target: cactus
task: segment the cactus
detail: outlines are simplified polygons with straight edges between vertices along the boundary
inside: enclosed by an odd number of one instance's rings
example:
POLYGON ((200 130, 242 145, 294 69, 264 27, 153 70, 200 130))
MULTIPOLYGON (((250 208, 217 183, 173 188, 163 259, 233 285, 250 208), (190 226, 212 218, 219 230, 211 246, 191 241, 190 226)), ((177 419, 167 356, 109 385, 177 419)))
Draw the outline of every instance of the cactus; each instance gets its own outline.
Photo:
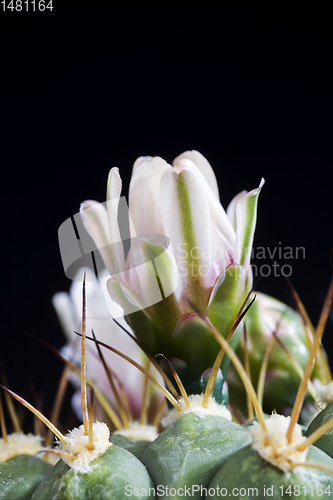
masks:
MULTIPOLYGON (((85 279, 82 291, 82 329, 80 369, 72 363, 72 346, 65 370, 80 373, 81 413, 83 424, 65 435, 27 402, 2 386, 3 390, 14 396, 41 418, 59 440, 49 452, 61 457, 54 468, 37 458, 32 462, 29 455, 8 456, 0 465, 0 498, 20 500, 125 500, 129 495, 146 499, 161 495, 168 499, 191 495, 194 499, 227 496, 253 498, 296 496, 301 499, 331 496, 333 489, 333 384, 321 342, 333 295, 333 279, 330 286, 317 329, 313 327, 298 296, 293 292, 301 315, 276 300, 263 295, 251 296, 252 278, 250 259, 259 193, 263 184, 249 193, 240 193, 231 203, 226 214, 220 204, 214 175, 207 161, 199 153, 191 151, 177 157, 172 168, 159 158, 141 158, 135 164, 131 183, 130 210, 131 248, 126 258, 121 245, 117 216, 121 182, 118 169, 112 169, 109 176, 107 209, 90 200, 82 205, 81 215, 112 276, 107 283, 107 293, 124 308, 124 316, 136 335, 132 357, 117 350, 108 336, 109 324, 117 335, 117 347, 122 347, 122 332, 107 318, 105 330, 99 339, 96 313, 92 313, 91 336, 87 337, 85 279), (92 391, 88 410, 86 347, 87 338, 93 342, 89 351, 89 384, 112 423, 112 435, 105 423, 95 421, 92 391), (322 408, 303 436, 301 413, 304 401, 322 408), (140 378, 134 374, 123 383, 128 362, 140 371, 140 378), (156 394, 156 387, 161 392, 154 405, 149 405, 149 394, 156 394), (223 255, 212 256, 216 243, 223 248, 223 255), (193 272, 204 267, 209 271, 204 277, 193 272), (160 422, 167 401, 172 408, 160 422), (133 231, 133 220, 138 230, 138 239, 133 231), (155 355, 162 357, 161 366, 156 362, 155 355), (291 416, 281 415, 287 407, 291 416), (123 358, 116 364, 114 354, 123 358), (156 386, 151 392, 149 380, 156 386)), ((95 311, 99 310, 101 295, 93 286, 91 298, 95 311)), ((66 296, 65 314, 67 319, 70 299, 66 296)), ((79 302, 76 295, 76 317, 79 302)))
POLYGON ((4 498, 8 500, 29 500, 39 484, 51 468, 51 464, 40 458, 32 457, 42 449, 42 437, 31 434, 26 435, 22 432, 20 426, 16 413, 11 400, 7 398, 7 404, 15 432, 8 435, 4 415, 2 404, 2 390, 0 387, 0 420, 3 437, 0 440, 0 498, 4 498))
POLYGON ((53 500, 92 499, 107 500, 111 498, 115 500, 122 500, 125 496, 125 492, 138 489, 139 493, 138 497, 143 500, 150 498, 149 491, 153 488, 153 484, 143 464, 131 453, 115 445, 111 445, 102 455, 89 463, 89 470, 85 472, 76 471, 68 465, 62 460, 59 461, 41 483, 32 497, 32 500, 53 500), (145 490, 148 493, 142 494, 145 490))
POLYGON ((34 492, 44 478, 53 466, 44 460, 39 458, 32 459, 31 455, 21 454, 5 462, 0 463, 0 498, 8 500, 30 500, 34 492))
MULTIPOLYGON (((221 465, 240 448, 248 443, 250 439, 245 429, 233 422, 217 415, 201 414, 197 412, 189 412, 184 415, 168 428, 153 442, 149 445, 142 457, 142 461, 147 468, 155 484, 164 488, 168 487, 183 492, 185 487, 192 489, 198 485, 205 487, 221 465)), ((194 491, 193 498, 200 498, 200 492, 194 491)), ((181 494, 171 497, 180 498, 181 494)))
MULTIPOLYGON (((286 473, 280 469, 269 464, 255 451, 248 445, 235 454, 223 465, 209 485, 207 489, 212 492, 220 491, 220 494, 212 494, 208 498, 216 499, 226 492, 231 495, 234 491, 236 499, 238 492, 245 499, 270 497, 277 499, 284 498, 289 495, 304 500, 311 498, 319 498, 324 494, 328 496, 333 492, 333 475, 323 470, 311 468, 303 466, 286 473)), ((326 465, 333 469, 333 460, 320 450, 313 446, 309 450, 307 457, 309 461, 326 465)))

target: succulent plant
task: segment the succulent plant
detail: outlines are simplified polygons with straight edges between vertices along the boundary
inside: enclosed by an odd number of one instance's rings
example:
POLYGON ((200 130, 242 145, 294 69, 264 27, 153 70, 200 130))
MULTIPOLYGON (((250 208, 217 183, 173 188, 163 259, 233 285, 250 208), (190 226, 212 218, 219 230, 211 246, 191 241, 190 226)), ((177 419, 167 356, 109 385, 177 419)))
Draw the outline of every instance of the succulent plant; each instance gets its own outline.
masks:
POLYGON ((0 439, 0 498, 11 499, 30 500, 33 493, 52 467, 52 465, 44 460, 37 457, 32 461, 32 456, 42 448, 41 443, 42 440, 40 436, 28 435, 21 433, 14 433, 0 439))
POLYGON ((317 328, 313 327, 299 298, 295 295, 300 314, 276 300, 259 293, 252 295, 251 251, 256 221, 257 201, 263 182, 254 191, 241 193, 234 198, 225 212, 220 204, 215 176, 206 159, 195 150, 176 157, 172 167, 160 158, 140 157, 133 167, 129 199, 130 248, 126 258, 120 235, 119 211, 121 184, 118 169, 112 169, 109 176, 106 205, 91 201, 83 202, 81 213, 85 225, 101 254, 110 276, 98 276, 107 282, 108 303, 113 300, 124 309, 124 317, 133 330, 126 333, 110 319, 98 282, 91 276, 89 286, 78 281, 72 285, 70 293, 55 296, 54 303, 71 344, 64 349, 62 356, 66 363, 65 376, 70 371, 79 376, 76 380, 83 424, 64 434, 27 402, 1 384, 0 388, 34 411, 57 437, 54 447, 46 450, 60 458, 54 467, 38 458, 32 460, 21 445, 17 454, 7 454, 9 438, 3 425, 4 415, 0 406, 0 418, 3 436, 0 446, 0 497, 9 500, 124 500, 128 497, 176 499, 185 496, 208 499, 224 496, 243 498, 327 497, 333 493, 333 384, 325 354, 321 347, 322 336, 333 298, 332 280, 317 328), (306 430, 300 424, 304 402, 322 410, 306 430), (104 422, 94 421, 93 392, 113 424, 113 434, 104 422), (76 356, 72 341, 78 328, 82 329, 80 356, 76 356), (147 411, 150 393, 158 402, 152 409, 152 419, 147 411), (92 389, 88 408, 87 385, 92 389), (170 408, 161 420, 167 401, 170 408))

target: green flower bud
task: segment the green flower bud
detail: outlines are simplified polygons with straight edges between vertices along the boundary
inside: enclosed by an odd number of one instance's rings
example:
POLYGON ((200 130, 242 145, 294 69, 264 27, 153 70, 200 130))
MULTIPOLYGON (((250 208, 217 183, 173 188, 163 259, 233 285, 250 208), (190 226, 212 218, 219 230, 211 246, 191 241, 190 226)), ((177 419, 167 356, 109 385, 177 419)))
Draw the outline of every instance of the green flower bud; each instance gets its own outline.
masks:
MULTIPOLYGON (((246 329, 247 345, 252 383, 257 388, 261 366, 268 343, 274 334, 282 343, 303 371, 309 358, 310 346, 309 334, 300 315, 295 311, 281 302, 261 293, 256 293, 256 299, 245 316, 244 323, 246 329)), ((279 413, 288 414, 292 406, 300 383, 301 377, 295 368, 295 364, 290 359, 277 340, 274 340, 269 357, 265 381, 263 399, 263 409, 267 414, 275 410, 279 413)), ((246 397, 244 387, 232 365, 228 374, 229 391, 231 404, 238 408, 242 413, 246 414, 246 397)), ((245 335, 242 335, 236 351, 244 365, 245 353, 245 335)), ((319 379, 318 365, 316 361, 312 374, 312 379, 319 379)), ((305 404, 313 401, 311 395, 307 393, 305 404)))

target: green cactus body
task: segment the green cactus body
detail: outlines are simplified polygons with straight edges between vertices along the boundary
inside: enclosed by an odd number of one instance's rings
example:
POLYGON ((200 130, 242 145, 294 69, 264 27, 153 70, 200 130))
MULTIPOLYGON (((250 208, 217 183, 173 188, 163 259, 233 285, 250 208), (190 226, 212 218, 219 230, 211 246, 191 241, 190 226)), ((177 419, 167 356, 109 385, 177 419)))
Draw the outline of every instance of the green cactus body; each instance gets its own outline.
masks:
POLYGON ((32 497, 33 500, 122 500, 132 495, 142 499, 154 498, 154 486, 147 471, 140 461, 131 453, 117 446, 113 445, 102 455, 90 463, 91 471, 83 473, 72 470, 62 459, 57 463, 40 485, 32 497))
POLYGON ((191 412, 184 415, 166 430, 151 443, 142 457, 142 461, 146 466, 157 488, 162 488, 158 493, 164 492, 164 498, 180 498, 185 492, 185 488, 191 488, 191 498, 201 498, 200 492, 192 491, 192 485, 199 485, 207 486, 219 467, 232 455, 239 449, 247 444, 250 439, 245 429, 233 422, 216 415, 202 415, 191 412), (175 488, 177 495, 174 490, 169 488, 175 488))
POLYGON ((151 441, 143 440, 134 440, 118 434, 114 434, 110 437, 110 441, 115 445, 128 451, 140 460, 143 454, 147 448, 151 443, 151 441))
MULTIPOLYGON (((329 498, 333 491, 333 476, 327 472, 320 469, 305 467, 297 467, 289 472, 285 472, 269 463, 259 456, 259 454, 248 445, 237 452, 221 467, 209 485, 207 491, 203 491, 205 497, 213 500, 222 498, 221 496, 246 499, 259 498, 271 498, 275 500, 285 498, 297 498, 303 500, 325 498, 329 498)), ((307 455, 307 461, 318 462, 333 467, 333 461, 329 456, 314 446, 310 446, 307 455)))
POLYGON ((32 459, 32 455, 21 454, 23 455, 18 455, 5 462, 0 463, 0 499, 11 500, 30 500, 32 495, 40 483, 52 468, 52 465, 45 461, 39 458, 32 459))
MULTIPOLYGON (((308 437, 315 431, 323 424, 332 418, 333 418, 333 403, 319 413, 314 419, 309 426, 305 434, 308 437)), ((314 443, 314 445, 322 450, 331 457, 333 458, 333 428, 331 428, 314 443)))

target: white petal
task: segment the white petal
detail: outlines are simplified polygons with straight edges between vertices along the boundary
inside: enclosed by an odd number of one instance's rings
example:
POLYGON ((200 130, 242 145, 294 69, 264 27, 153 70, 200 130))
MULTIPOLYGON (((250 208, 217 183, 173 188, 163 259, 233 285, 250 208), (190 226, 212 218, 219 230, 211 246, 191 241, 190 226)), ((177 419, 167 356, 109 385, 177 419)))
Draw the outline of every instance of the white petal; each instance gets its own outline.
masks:
POLYGON ((235 232, 230 221, 221 204, 220 204, 217 184, 215 175, 209 163, 201 154, 196 151, 187 151, 174 160, 173 165, 176 170, 181 170, 184 165, 200 176, 209 204, 211 219, 213 223, 229 242, 230 246, 235 244, 235 232))
POLYGON ((129 210, 136 234, 140 236, 146 236, 154 234, 163 234, 163 227, 159 209, 160 183, 161 178, 164 171, 172 167, 159 157, 141 157, 135 163, 133 169, 129 190, 129 210))
POLYGON ((256 224, 258 197, 265 180, 263 178, 260 183, 259 187, 240 197, 237 202, 235 211, 236 215, 236 262, 243 266, 246 273, 248 271, 251 256, 254 233, 256 224))
POLYGON ((220 231, 212 224, 212 280, 216 279, 225 268, 231 264, 235 262, 235 249, 220 231))
POLYGON ((80 318, 82 317, 82 295, 84 271, 86 271, 85 290, 86 288, 86 308, 87 328, 87 332, 92 329, 89 324, 90 320, 102 320, 106 318, 109 319, 109 313, 101 286, 94 274, 90 269, 80 269, 76 275, 70 289, 70 295, 71 299, 75 305, 76 311, 80 318))
POLYGON ((219 192, 217 183, 215 175, 213 170, 211 166, 205 157, 199 152, 195 150, 187 151, 176 157, 173 162, 173 166, 181 165, 182 166, 187 166, 191 168, 191 163, 193 163, 199 170, 208 183, 218 201, 219 199, 219 192))
MULTIPOLYGON (((115 273, 121 273, 124 269, 124 251, 118 224, 118 211, 122 186, 122 184, 118 168, 112 168, 109 174, 107 186, 107 210, 110 234, 110 239, 113 245, 112 251, 114 256, 115 273)), ((125 196, 121 199, 126 203, 125 196)))
POLYGON ((239 193, 232 199, 227 208, 227 214, 230 221, 235 230, 236 228, 236 205, 238 200, 248 192, 244 190, 243 191, 239 193))
POLYGON ((162 177, 160 203, 162 217, 165 234, 170 239, 173 252, 184 285, 183 304, 182 309, 188 310, 187 296, 200 307, 205 307, 206 292, 211 285, 211 220, 206 193, 199 176, 191 168, 184 167, 178 174, 175 169, 165 171, 162 177))
POLYGON ((93 239, 96 246, 99 251, 106 266, 111 275, 118 273, 118 268, 117 257, 114 253, 114 249, 111 240, 107 211, 104 205, 95 201, 89 200, 82 203, 80 208, 80 212, 85 228, 93 239))
POLYGON ((156 277, 154 267, 152 261, 146 261, 145 256, 139 244, 132 250, 132 254, 135 264, 135 268, 140 286, 141 293, 140 296, 140 300, 144 308, 148 307, 162 300, 162 296, 159 287, 156 277))

